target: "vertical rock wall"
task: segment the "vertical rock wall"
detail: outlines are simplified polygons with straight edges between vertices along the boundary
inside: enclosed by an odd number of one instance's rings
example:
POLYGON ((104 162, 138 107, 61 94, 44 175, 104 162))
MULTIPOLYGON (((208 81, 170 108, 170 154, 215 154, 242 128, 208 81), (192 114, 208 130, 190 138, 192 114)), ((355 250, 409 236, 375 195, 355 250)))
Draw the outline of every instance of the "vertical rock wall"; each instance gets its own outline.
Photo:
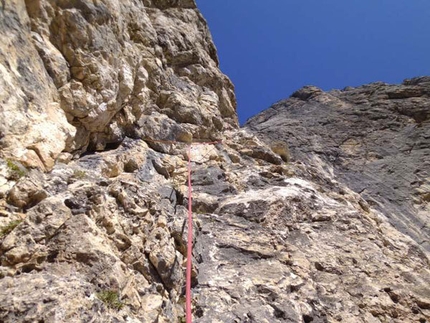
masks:
POLYGON ((237 127, 234 90, 231 81, 219 71, 216 51, 205 21, 197 9, 194 1, 47 1, 14 0, 5 3, 0 13, 3 44, 0 48, 2 95, 1 151, 3 156, 19 160, 27 166, 49 169, 62 151, 74 154, 88 150, 102 150, 109 144, 121 142, 126 136, 136 138, 148 137, 184 141, 189 141, 193 138, 217 138, 223 130, 237 127))
POLYGON ((396 227, 416 240, 424 248, 430 251, 430 229, 429 225, 430 199, 430 77, 419 77, 408 80, 398 85, 391 85, 380 82, 361 86, 356 88, 349 87, 344 89, 325 92, 315 87, 305 87, 295 92, 290 98, 279 102, 267 110, 249 120, 246 126, 267 140, 284 142, 290 147, 292 158, 305 164, 329 170, 342 182, 362 195, 372 207, 381 210, 396 227))
MULTIPOLYGON (((233 85, 219 70, 216 52, 205 22, 192 0, 12 0, 1 2, 0 93, 0 322, 128 322, 137 323, 184 322, 184 295, 187 235, 187 149, 190 141, 221 139, 223 143, 191 146, 194 227, 193 276, 193 318, 195 323, 224 322, 361 322, 425 322, 430 317, 429 258, 417 243, 394 228, 376 208, 339 181, 330 164, 309 159, 296 160, 296 147, 292 145, 292 160, 285 141, 265 143, 257 138, 268 128, 254 132, 237 129, 233 85), (151 140, 178 140, 175 144, 151 140)), ((328 105, 344 108, 340 101, 311 88, 295 93, 294 105, 304 109, 316 93, 312 108, 328 105)), ((422 120, 421 100, 414 98, 413 108, 403 111, 422 120)), ((356 158, 359 147, 347 139, 341 148, 356 158)), ((427 200, 425 181, 419 183, 420 200, 427 200)), ((310 150, 321 144, 314 136, 307 142, 310 150)), ((264 114, 256 119, 263 126, 271 118, 264 114)), ((397 100, 405 89, 386 94, 397 100)), ((418 147, 424 148, 428 138, 425 131, 418 147)), ((408 106, 399 101, 395 105, 400 109, 408 106)), ((375 111, 366 110, 369 114, 379 116, 375 111)), ((280 112, 272 108, 268 114, 280 112)))

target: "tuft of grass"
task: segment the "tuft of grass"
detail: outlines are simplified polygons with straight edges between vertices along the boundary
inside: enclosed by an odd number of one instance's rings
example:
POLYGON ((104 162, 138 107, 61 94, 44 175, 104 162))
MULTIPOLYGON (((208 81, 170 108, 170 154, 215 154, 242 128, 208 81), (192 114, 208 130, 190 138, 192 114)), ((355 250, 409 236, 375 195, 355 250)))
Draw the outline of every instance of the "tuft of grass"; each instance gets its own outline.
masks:
POLYGON ((120 301, 119 293, 113 290, 105 290, 96 294, 99 299, 108 307, 112 309, 119 310, 125 305, 120 301))
POLYGON ((7 167, 9 170, 11 174, 11 178, 15 180, 17 180, 26 175, 26 171, 20 167, 13 161, 9 159, 7 159, 6 162, 7 167))
POLYGON ((290 154, 289 149, 286 143, 281 141, 276 141, 271 144, 270 147, 274 153, 278 154, 282 159, 285 162, 289 162, 290 160, 290 154))
POLYGON ((0 237, 6 236, 7 235, 15 229, 22 221, 23 220, 16 220, 9 222, 7 225, 0 228, 0 237))
POLYGON ((80 170, 74 170, 73 174, 72 176, 77 179, 82 179, 86 177, 86 171, 80 170))

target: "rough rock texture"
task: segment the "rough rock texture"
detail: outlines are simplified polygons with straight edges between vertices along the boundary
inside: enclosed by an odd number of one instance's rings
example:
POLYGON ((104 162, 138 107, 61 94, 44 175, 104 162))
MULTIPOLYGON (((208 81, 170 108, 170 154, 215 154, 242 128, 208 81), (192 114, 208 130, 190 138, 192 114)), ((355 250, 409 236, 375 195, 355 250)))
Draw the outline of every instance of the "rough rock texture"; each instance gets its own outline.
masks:
MULTIPOLYGON (((184 296, 187 235, 187 167, 189 150, 192 168, 194 229, 193 286, 193 322, 396 322, 427 322, 430 317, 430 275, 428 254, 412 239, 400 232, 387 221, 382 209, 370 204, 341 181, 327 162, 316 163, 311 157, 290 161, 288 144, 274 141, 267 145, 248 129, 237 129, 233 88, 230 81, 218 70, 216 52, 206 25, 192 0, 130 0, 124 1, 92 0, 1 1, 0 33, 3 41, 0 45, 1 98, 0 181, 0 322, 149 322, 184 322, 184 296), (206 139, 223 141, 216 144, 198 144, 206 139)), ((404 108, 399 98, 398 109, 404 108)))
MULTIPOLYGON (((198 284, 195 288, 197 322, 425 322, 430 314, 423 303, 428 301, 430 294, 428 282, 430 275, 428 258, 416 243, 393 228, 380 212, 369 207, 361 196, 336 181, 333 174, 297 163, 278 165, 249 157, 241 152, 238 162, 211 163, 199 166, 194 174, 195 190, 207 192, 196 197, 196 205, 208 204, 213 211, 199 215, 201 222, 201 234, 197 240, 195 255, 199 263, 198 284), (199 177, 199 169, 204 168, 208 174, 216 174, 217 163, 219 176, 199 177)), ((239 144, 259 141, 250 133, 242 131, 226 140, 220 150, 224 151, 224 156, 233 156, 239 144)))
POLYGON ((383 83, 374 83, 355 88, 325 92, 315 87, 305 87, 297 91, 288 99, 280 101, 267 110, 249 120, 245 126, 264 137, 266 141, 280 141, 288 144, 293 159, 306 164, 321 165, 329 171, 333 172, 338 180, 363 196, 367 203, 381 211, 397 229, 409 235, 426 249, 430 251, 430 82, 430 77, 422 77, 403 81, 402 85, 390 85, 383 83))
MULTIPOLYGON (((381 213, 370 206, 359 195, 336 181, 332 173, 297 163, 282 164, 279 157, 247 130, 224 132, 223 144, 192 146, 194 229, 195 233, 193 294, 194 322, 426 322, 430 315, 429 259, 416 243, 389 224, 381 213), (249 147, 259 148, 264 154, 249 156, 249 147)), ((126 139, 117 149, 88 155, 67 164, 58 163, 48 175, 33 169, 15 183, 33 193, 40 189, 46 193, 39 199, 23 198, 28 208, 17 206, 13 199, 6 199, 1 211, 2 235, 0 247, 0 288, 8 292, 0 295, 0 320, 7 322, 49 321, 70 322, 183 322, 184 273, 186 248, 187 165, 186 144, 182 156, 156 152, 140 139, 126 139), (105 301, 101 296, 105 292, 116 293, 118 303, 105 301), (5 228, 17 219, 17 225, 7 232, 5 228), (44 183, 39 189, 35 182, 44 183)), ((2 166, 7 179, 13 171, 2 166)))
POLYGON ((1 107, 0 144, 2 156, 16 159, 31 167, 51 169, 59 154, 63 151, 71 153, 100 150, 113 143, 120 143, 126 136, 135 138, 154 137, 158 139, 189 141, 193 138, 217 138, 222 130, 237 126, 233 84, 219 70, 215 48, 205 22, 193 0, 175 1, 160 0, 154 1, 81 0, 77 1, 13 0, 2 4, 0 24, 0 67, 1 107))
POLYGON ((125 321, 132 322, 176 321, 181 312, 176 305, 181 294, 184 274, 182 269, 183 257, 174 243, 182 244, 181 232, 186 213, 185 207, 178 205, 175 191, 165 177, 157 173, 154 164, 160 161, 159 153, 153 151, 142 141, 126 140, 115 152, 89 155, 67 165, 59 164, 48 174, 44 175, 34 171, 20 182, 32 181, 36 176, 42 176, 48 196, 26 212, 21 223, 10 233, 3 237, 1 245, 1 269, 0 273, 2 289, 9 291, 3 294, 0 316, 1 320, 7 322, 48 320, 55 322, 125 321), (113 310, 109 311, 109 304, 105 304, 96 296, 105 291, 113 291, 121 296, 121 302, 128 305, 120 312, 113 310))

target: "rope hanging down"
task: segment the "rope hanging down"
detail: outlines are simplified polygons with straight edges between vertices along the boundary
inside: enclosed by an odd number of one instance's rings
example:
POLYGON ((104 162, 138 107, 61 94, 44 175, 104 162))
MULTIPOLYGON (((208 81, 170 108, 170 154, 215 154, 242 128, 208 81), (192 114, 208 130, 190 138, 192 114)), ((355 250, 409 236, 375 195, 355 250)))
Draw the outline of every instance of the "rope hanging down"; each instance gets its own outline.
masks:
POLYGON ((188 148, 188 232, 187 255, 186 282, 186 323, 192 323, 191 304, 191 283, 192 261, 192 244, 193 234, 192 230, 193 226, 192 217, 192 194, 191 173, 192 169, 191 162, 191 149, 192 145, 190 144, 188 148))
POLYGON ((149 141, 162 143, 177 144, 188 144, 188 148, 187 152, 188 158, 188 228, 187 255, 186 278, 186 323, 192 323, 191 293, 192 260, 193 238, 193 233, 192 204, 192 183, 191 178, 192 172, 191 149, 193 145, 207 145, 218 144, 223 141, 203 142, 192 142, 190 143, 174 141, 156 140, 145 138, 144 141, 149 141))

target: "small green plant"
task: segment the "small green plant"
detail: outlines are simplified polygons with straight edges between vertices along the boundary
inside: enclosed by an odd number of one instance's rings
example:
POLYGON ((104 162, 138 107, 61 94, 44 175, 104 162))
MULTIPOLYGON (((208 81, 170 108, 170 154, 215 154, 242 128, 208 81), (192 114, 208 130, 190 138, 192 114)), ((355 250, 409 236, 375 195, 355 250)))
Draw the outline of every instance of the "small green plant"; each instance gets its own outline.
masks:
POLYGON ((6 236, 7 235, 15 229, 22 221, 23 220, 16 220, 9 222, 7 225, 0 228, 0 237, 6 236))
POLYGON ((7 167, 9 170, 11 174, 11 178, 16 180, 26 175, 26 171, 22 168, 18 166, 15 162, 9 159, 7 159, 6 162, 7 167))
POLYGON ((124 305, 120 300, 119 293, 113 290, 105 290, 96 294, 99 299, 108 307, 116 310, 120 310, 123 306, 124 305))
POLYGON ((74 178, 78 179, 82 179, 86 177, 86 171, 80 170, 74 170, 73 175, 74 178))

